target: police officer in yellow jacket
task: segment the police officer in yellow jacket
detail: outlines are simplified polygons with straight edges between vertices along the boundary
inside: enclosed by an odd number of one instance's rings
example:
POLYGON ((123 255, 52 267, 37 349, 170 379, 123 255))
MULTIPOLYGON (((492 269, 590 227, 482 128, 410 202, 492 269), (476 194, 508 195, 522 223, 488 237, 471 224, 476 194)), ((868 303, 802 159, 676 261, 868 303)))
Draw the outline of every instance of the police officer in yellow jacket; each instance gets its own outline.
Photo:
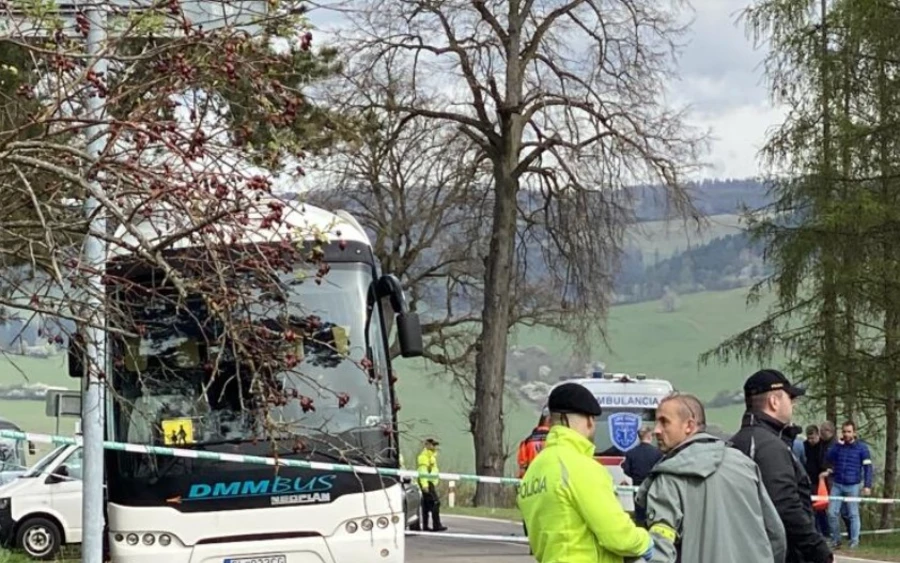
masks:
MULTIPOLYGON (((440 499, 436 489, 438 482, 438 478, 424 478, 420 477, 418 481, 422 492, 422 508, 421 529, 425 531, 429 530, 429 514, 431 515, 433 526, 430 531, 443 531, 448 529, 442 525, 440 518, 440 499)), ((437 463, 437 448, 439 444, 436 440, 430 438, 425 441, 424 447, 417 458, 417 472, 434 474, 439 473, 437 463)))
POLYGON ((652 560, 654 544, 649 532, 635 524, 619 503, 611 475, 594 457, 595 448, 593 438, 596 431, 596 417, 602 413, 598 401, 588 389, 573 381, 555 387, 548 398, 551 426, 544 448, 531 464, 523 477, 518 492, 517 503, 527 527, 529 543, 536 558, 540 563, 619 563, 636 559, 652 560))

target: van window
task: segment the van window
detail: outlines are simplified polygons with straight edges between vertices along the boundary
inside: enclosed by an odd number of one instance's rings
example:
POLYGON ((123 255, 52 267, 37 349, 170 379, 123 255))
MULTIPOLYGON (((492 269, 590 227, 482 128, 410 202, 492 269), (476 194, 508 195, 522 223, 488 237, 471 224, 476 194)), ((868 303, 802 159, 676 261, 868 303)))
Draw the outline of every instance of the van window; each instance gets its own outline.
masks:
POLYGON ((20 478, 34 478, 42 474, 50 464, 52 464, 57 457, 63 453, 68 447, 67 445, 61 445, 47 454, 37 462, 25 473, 20 478))
POLYGON ((65 465, 68 472, 68 478, 72 480, 83 480, 83 448, 78 448, 64 461, 62 465, 65 465))

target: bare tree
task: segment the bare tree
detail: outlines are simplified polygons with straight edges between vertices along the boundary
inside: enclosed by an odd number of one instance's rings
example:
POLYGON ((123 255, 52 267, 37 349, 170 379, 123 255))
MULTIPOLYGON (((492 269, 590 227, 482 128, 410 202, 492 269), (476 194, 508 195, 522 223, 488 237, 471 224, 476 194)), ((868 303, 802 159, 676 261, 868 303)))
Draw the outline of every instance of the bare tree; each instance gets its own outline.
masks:
MULTIPOLYGON (((410 299, 410 306, 428 320, 422 327, 426 346, 424 357, 448 374, 461 393, 463 402, 470 411, 475 401, 474 367, 483 299, 484 261, 490 236, 490 211, 493 194, 490 188, 490 169, 482 149, 458 129, 421 116, 403 115, 382 109, 386 104, 410 103, 423 95, 414 90, 402 65, 396 68, 393 60, 385 58, 378 62, 380 79, 366 83, 364 88, 340 84, 330 92, 329 105, 341 108, 341 114, 354 124, 354 138, 334 146, 321 160, 306 167, 316 174, 306 198, 308 202, 352 210, 375 241, 372 249, 385 269, 398 275, 410 299)), ((539 251, 541 243, 525 197, 517 229, 517 278, 511 288, 513 296, 508 325, 527 324, 567 328, 558 294, 539 251)), ((394 356, 399 352, 395 341, 394 356)))
MULTIPOLYGON (((543 231, 542 255, 554 277, 557 299, 587 325, 602 328, 623 231, 629 215, 626 185, 664 183, 672 203, 682 212, 690 211, 689 199, 682 186, 682 177, 695 165, 700 137, 687 130, 680 113, 666 108, 659 92, 670 73, 674 39, 680 34, 675 7, 648 0, 435 0, 324 0, 320 6, 341 11, 351 24, 337 35, 351 57, 346 64, 346 78, 362 89, 372 85, 372 67, 384 56, 403 62, 419 96, 403 101, 383 100, 380 108, 404 116, 419 117, 450 125, 465 134, 481 149, 490 166, 491 184, 489 235, 484 270, 484 300, 481 329, 476 344, 475 403, 471 417, 476 453, 476 471, 487 476, 503 474, 503 397, 508 326, 516 295, 510 285, 517 279, 516 238, 523 189, 534 201, 525 215, 531 219, 534 232, 543 231)), ((492 504, 497 488, 480 485, 476 497, 477 504, 492 504)))
POLYGON ((116 440, 129 441, 129 422, 147 415, 145 443, 163 443, 160 408, 139 405, 159 387, 185 385, 183 394, 162 407, 204 420, 195 441, 214 442, 221 431, 274 448, 274 455, 297 453, 312 430, 329 426, 327 411, 381 398, 355 396, 353 391, 385 385, 386 373, 340 331, 340 319, 321 319, 309 313, 309 290, 334 277, 322 251, 334 233, 308 231, 296 207, 273 196, 272 176, 296 160, 295 155, 327 147, 335 130, 329 111, 309 103, 302 89, 327 73, 327 58, 316 58, 297 3, 288 2, 256 20, 258 35, 233 26, 212 29, 194 21, 177 0, 124 16, 110 6, 109 38, 99 49, 109 66, 99 73, 97 56, 85 52, 83 40, 92 24, 82 11, 71 14, 68 29, 44 12, 14 12, 12 3, 1 4, 0 19, 4 26, 2 79, 0 86, 0 180, 4 202, 0 212, 0 320, 13 314, 41 320, 41 336, 57 346, 70 340, 96 346, 96 333, 104 334, 118 361, 112 366, 88 363, 83 367, 104 379, 111 367, 119 383, 106 387, 120 403, 125 423, 118 423, 116 440), (80 249, 88 230, 108 248, 105 264, 89 263, 80 249), (108 228, 90 229, 82 207, 93 199, 108 228), (340 366, 346 376, 335 387, 322 383, 320 371, 340 366), (86 101, 92 97, 106 100, 104 112, 89 111, 86 101), (215 416, 219 410, 238 419, 221 426, 215 416), (84 148, 99 139, 99 155, 84 148))
MULTIPOLYGON (((394 69, 388 61, 382 69, 385 79, 362 89, 338 86, 331 91, 328 103, 354 124, 352 138, 335 146, 309 167, 317 176, 307 196, 308 201, 351 210, 372 235, 374 251, 384 269, 397 275, 410 298, 410 307, 428 318, 422 328, 426 343, 425 357, 452 370, 463 367, 474 350, 471 325, 479 320, 482 290, 477 272, 483 248, 483 226, 485 222, 486 172, 480 148, 461 132, 418 116, 403 116, 381 109, 386 100, 411 100, 416 94, 404 77, 392 75, 394 69)), ((396 342, 392 353, 400 353, 396 342)))

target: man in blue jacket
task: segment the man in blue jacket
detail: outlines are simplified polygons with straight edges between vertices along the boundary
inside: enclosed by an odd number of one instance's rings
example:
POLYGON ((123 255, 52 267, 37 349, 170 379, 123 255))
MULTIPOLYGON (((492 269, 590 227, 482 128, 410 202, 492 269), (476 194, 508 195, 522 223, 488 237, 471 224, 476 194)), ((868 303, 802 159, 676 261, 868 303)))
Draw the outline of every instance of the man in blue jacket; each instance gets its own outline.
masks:
MULTIPOLYGON (((828 470, 834 482, 829 496, 844 497, 857 497, 870 495, 873 482, 873 468, 871 456, 868 447, 857 439, 855 422, 847 421, 842 426, 842 441, 833 445, 825 456, 832 467, 828 470)), ((828 513, 833 545, 836 547, 840 546, 840 528, 838 519, 844 500, 832 500, 829 504, 828 513)), ((859 503, 850 501, 848 505, 850 520, 850 549, 858 547, 860 534, 860 522, 859 503)))

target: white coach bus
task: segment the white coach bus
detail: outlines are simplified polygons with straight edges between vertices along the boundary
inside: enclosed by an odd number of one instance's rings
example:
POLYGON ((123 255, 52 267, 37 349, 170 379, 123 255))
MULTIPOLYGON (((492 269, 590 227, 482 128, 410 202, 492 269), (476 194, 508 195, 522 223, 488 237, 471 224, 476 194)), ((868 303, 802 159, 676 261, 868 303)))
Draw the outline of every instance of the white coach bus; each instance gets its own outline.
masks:
MULTIPOLYGON (((200 294, 180 303, 160 271, 121 249, 111 251, 107 266, 108 310, 128 312, 125 330, 142 325, 141 336, 132 339, 110 336, 106 439, 128 443, 291 459, 398 468, 399 452, 389 335, 395 326, 402 357, 421 356, 422 340, 418 317, 408 309, 397 277, 381 274, 365 231, 351 215, 274 199, 283 207, 282 222, 253 229, 264 217, 251 215, 248 233, 227 246, 229 250, 258 257, 262 246, 277 251, 319 252, 330 270, 318 284, 315 279, 319 264, 300 262, 275 275, 279 278, 243 311, 253 327, 289 343, 293 366, 281 364, 266 375, 287 397, 269 408, 265 418, 244 406, 255 397, 244 356, 231 347, 200 294), (327 243, 318 235, 295 241, 299 233, 327 233, 327 243), (275 419, 279 430, 259 431, 275 419)), ((217 460, 106 450, 108 553, 118 563, 275 563, 362 561, 396 563, 404 562, 405 488, 400 479, 368 474, 232 463, 217 460)), ((170 264, 183 269, 202 268, 202 258, 191 261, 197 250, 185 237, 163 252, 170 264)), ((131 225, 152 242, 166 239, 172 218, 149 216, 131 225)), ((85 369, 79 346, 70 346, 70 376, 82 377, 85 369)), ((120 226, 114 238, 136 246, 132 233, 120 226)), ((114 329, 118 319, 110 314, 107 325, 114 329)))

